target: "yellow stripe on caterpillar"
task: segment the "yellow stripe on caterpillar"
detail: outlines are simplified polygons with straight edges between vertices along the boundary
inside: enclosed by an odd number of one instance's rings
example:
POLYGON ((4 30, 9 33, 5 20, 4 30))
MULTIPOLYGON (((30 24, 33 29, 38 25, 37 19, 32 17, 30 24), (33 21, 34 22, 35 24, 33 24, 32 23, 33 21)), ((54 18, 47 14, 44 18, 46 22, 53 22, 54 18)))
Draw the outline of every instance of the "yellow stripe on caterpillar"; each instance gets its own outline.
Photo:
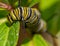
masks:
POLYGON ((10 13, 10 17, 11 16, 13 20, 16 20, 16 18, 12 10, 10 13))

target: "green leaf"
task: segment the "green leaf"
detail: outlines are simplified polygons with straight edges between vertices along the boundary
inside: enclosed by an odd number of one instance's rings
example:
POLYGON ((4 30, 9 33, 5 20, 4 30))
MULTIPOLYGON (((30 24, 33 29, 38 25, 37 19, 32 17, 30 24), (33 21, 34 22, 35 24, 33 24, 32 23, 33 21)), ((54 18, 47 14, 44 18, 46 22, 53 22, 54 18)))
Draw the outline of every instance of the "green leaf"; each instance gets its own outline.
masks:
POLYGON ((52 1, 53 2, 49 1, 50 4, 48 5, 48 4, 46 4, 46 6, 45 6, 45 3, 47 3, 47 1, 44 3, 44 2, 41 4, 40 5, 44 4, 43 6, 44 6, 43 8, 40 7, 40 10, 41 10, 41 15, 42 15, 42 17, 44 20, 49 21, 50 18, 55 15, 55 10, 56 10, 59 1, 55 0, 55 1, 52 1), (56 1, 56 2, 55 1, 56 1), (47 6, 47 7, 46 6, 47 6), (46 8, 45 8, 46 7, 46 8), (43 9, 44 8, 44 9, 43 9))
POLYGON ((27 5, 27 0, 21 0, 21 6, 25 6, 27 5), (26 5, 24 5, 24 4, 25 4, 26 5))
POLYGON ((47 42, 46 42, 40 34, 36 34, 36 36, 35 34, 33 39, 35 46, 48 46, 47 42))
POLYGON ((8 0, 3 0, 5 1, 1 0, 0 1, 1 2, 9 4, 8 0))
POLYGON ((56 35, 60 30, 60 12, 59 14, 60 10, 60 3, 58 3, 57 8, 56 7, 55 12, 56 14, 52 17, 51 18, 48 22, 48 33, 49 31, 52 35, 56 35))
POLYGON ((40 10, 41 10, 42 19, 44 19, 47 23, 48 32, 55 36, 59 31, 60 30, 60 13, 59 13, 60 12, 60 1, 59 0, 49 0, 49 1, 45 1, 45 2, 43 1, 41 2, 42 4, 39 4, 44 7, 40 7, 40 10), (43 4, 43 5, 42 4, 43 4))
POLYGON ((5 46, 7 41, 9 30, 8 26, 4 23, 0 25, 0 46, 5 46))
POLYGON ((29 7, 31 7, 38 3, 39 3, 40 0, 32 0, 29 5, 29 7))
POLYGON ((41 10, 44 10, 50 7, 54 4, 60 0, 41 0, 40 2, 40 6, 39 6, 41 10))
POLYGON ((10 4, 13 8, 17 8, 16 7, 18 4, 18 0, 8 0, 10 4))
POLYGON ((0 20, 0 26, 3 22, 4 24, 7 20, 7 18, 3 18, 1 19, 0 20))
POLYGON ((20 33, 18 33, 20 28, 18 27, 20 27, 19 22, 17 22, 13 24, 10 28, 9 35, 7 41, 6 46, 16 46, 18 38, 18 34, 20 33))
POLYGON ((40 34, 35 34, 33 38, 31 40, 29 39, 25 39, 29 41, 27 42, 26 43, 21 45, 22 46, 48 46, 47 42, 46 42, 40 34))
POLYGON ((0 18, 2 18, 7 17, 8 13, 8 11, 4 10, 0 10, 0 18))

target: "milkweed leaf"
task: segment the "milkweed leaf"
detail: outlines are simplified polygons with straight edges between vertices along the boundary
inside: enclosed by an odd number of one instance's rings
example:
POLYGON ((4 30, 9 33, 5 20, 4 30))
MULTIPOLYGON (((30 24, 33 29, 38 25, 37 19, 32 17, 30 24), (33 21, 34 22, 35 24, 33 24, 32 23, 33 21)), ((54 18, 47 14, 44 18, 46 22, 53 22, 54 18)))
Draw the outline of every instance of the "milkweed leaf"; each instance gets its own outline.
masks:
POLYGON ((0 25, 0 46, 5 46, 7 41, 9 30, 8 25, 7 27, 5 23, 4 23, 0 25))
POLYGON ((10 28, 10 29, 7 41, 6 46, 16 46, 18 38, 18 33, 19 35, 18 31, 19 33, 19 22, 17 22, 13 24, 10 28))
POLYGON ((28 42, 24 44, 20 45, 23 46, 48 46, 48 44, 40 34, 35 34, 33 38, 29 41, 29 40, 28 38, 28 42))

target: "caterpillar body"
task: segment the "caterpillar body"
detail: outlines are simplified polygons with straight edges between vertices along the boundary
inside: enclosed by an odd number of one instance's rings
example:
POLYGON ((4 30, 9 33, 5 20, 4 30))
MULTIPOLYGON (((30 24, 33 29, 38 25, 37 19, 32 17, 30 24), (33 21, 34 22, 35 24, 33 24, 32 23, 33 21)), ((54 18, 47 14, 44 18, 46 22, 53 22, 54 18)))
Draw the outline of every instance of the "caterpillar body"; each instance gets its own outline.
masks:
POLYGON ((13 23, 13 21, 17 20, 21 21, 19 20, 23 20, 27 23, 35 23, 35 22, 40 20, 40 13, 36 10, 38 9, 33 8, 21 7, 19 8, 18 8, 14 10, 13 10, 9 13, 8 18, 11 23, 13 23))
MULTIPOLYGON (((36 8, 24 7, 19 7, 15 9, 11 9, 13 8, 11 6, 0 2, 1 7, 0 5, 0 7, 4 8, 10 11, 10 12, 7 18, 8 18, 9 22, 12 23, 15 21, 19 21, 23 20, 27 26, 28 27, 31 29, 35 30, 36 32, 37 28, 39 32, 42 28, 43 30, 43 27, 46 28, 45 25, 46 27, 46 23, 43 23, 45 22, 40 19, 41 18, 41 14, 40 13, 36 8)), ((44 28, 44 30, 45 30, 45 29, 44 28)))
POLYGON ((39 11, 35 8, 24 7, 20 7, 20 9, 18 6, 18 8, 11 11, 8 16, 8 20, 12 23, 15 21, 19 21, 24 20, 24 22, 25 22, 27 26, 31 28, 31 27, 38 26, 38 25, 40 22, 40 16, 41 16, 39 11))

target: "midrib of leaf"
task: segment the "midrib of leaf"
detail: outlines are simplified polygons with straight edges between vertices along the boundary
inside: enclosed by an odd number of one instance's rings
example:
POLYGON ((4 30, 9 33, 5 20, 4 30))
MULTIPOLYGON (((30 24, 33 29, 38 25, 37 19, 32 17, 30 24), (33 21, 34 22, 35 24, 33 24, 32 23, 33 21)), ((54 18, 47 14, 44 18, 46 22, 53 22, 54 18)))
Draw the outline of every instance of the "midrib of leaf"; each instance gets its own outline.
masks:
POLYGON ((8 40, 6 46, 16 46, 18 38, 19 26, 19 22, 14 23, 13 25, 11 25, 9 33, 8 40))

